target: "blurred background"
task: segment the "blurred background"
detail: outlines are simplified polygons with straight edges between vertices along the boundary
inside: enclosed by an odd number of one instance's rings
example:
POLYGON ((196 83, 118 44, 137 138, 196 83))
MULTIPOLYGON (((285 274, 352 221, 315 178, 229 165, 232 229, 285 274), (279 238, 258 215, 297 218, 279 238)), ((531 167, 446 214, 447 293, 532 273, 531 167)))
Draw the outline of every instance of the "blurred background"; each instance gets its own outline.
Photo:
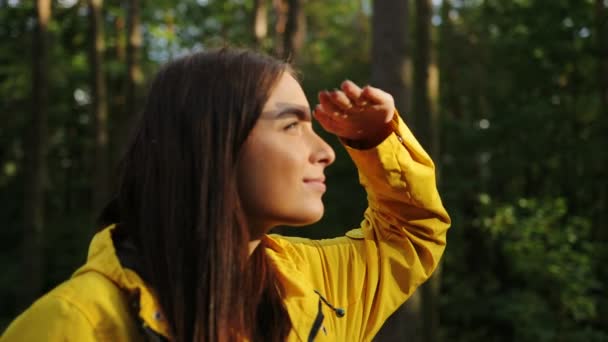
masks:
MULTIPOLYGON (((128 137, 130 124, 140 111, 148 83, 160 64, 188 52, 227 45, 254 48, 292 61, 301 74, 302 84, 313 106, 318 90, 337 87, 345 78, 382 88, 394 95, 400 113, 436 161, 443 201, 454 220, 441 268, 384 327, 377 341, 608 341, 608 271, 607 224, 608 213, 608 0, 199 0, 195 1, 145 0, 0 0, 0 293, 0 329, 39 296, 67 278, 85 259, 95 217, 113 189, 116 165, 128 137)), ((311 228, 281 229, 283 233, 318 238, 336 236, 359 224, 366 202, 352 163, 335 138, 326 136, 338 153, 338 161, 329 168, 326 218, 311 228)))

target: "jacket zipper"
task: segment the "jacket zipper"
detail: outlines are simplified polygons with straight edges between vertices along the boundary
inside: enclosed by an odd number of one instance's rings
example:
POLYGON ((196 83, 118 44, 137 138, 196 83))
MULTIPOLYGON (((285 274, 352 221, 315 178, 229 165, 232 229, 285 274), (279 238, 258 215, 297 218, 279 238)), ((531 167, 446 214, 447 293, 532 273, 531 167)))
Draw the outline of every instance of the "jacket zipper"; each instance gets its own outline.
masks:
POLYGON ((313 291, 319 296, 318 308, 318 312, 316 317, 311 328, 308 339, 308 342, 312 342, 317 335, 322 326, 322 323, 324 319, 324 315, 322 309, 323 303, 327 305, 334 312, 338 318, 342 318, 345 314, 345 310, 341 308, 337 308, 327 301, 321 294, 318 290, 313 291))

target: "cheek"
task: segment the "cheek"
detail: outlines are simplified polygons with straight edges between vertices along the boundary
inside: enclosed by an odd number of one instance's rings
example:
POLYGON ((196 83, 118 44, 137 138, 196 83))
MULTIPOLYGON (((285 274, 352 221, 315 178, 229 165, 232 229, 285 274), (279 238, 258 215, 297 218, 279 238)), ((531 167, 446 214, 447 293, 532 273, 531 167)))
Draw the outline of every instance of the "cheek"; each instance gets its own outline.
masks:
POLYGON ((271 191, 276 188, 287 186, 293 187, 296 184, 293 184, 300 176, 303 167, 302 162, 296 153, 281 147, 272 146, 274 148, 266 148, 259 152, 258 157, 255 161, 252 161, 252 174, 254 181, 264 188, 257 189, 264 192, 271 191))
POLYGON ((276 201, 287 200, 286 196, 298 186, 304 164, 302 154, 295 152, 299 149, 287 143, 279 143, 257 138, 255 143, 246 145, 239 167, 239 185, 242 199, 247 207, 253 209, 268 205, 276 201))
POLYGON ((264 222, 269 225, 265 229, 278 225, 300 226, 313 223, 319 220, 323 214, 324 209, 320 194, 310 190, 304 185, 303 180, 310 167, 308 159, 309 154, 306 147, 294 140, 268 141, 269 135, 266 139, 259 139, 246 147, 239 168, 239 190, 243 207, 248 218, 256 222, 264 222))

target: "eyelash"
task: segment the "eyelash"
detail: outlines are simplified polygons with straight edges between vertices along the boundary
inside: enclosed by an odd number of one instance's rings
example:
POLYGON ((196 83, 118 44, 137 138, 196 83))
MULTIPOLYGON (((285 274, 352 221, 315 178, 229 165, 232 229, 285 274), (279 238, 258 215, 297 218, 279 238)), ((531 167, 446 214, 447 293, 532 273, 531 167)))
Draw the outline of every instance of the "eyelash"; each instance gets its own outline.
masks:
POLYGON ((285 130, 289 130, 298 126, 299 124, 299 122, 297 121, 295 121, 291 123, 286 126, 285 125, 285 130))

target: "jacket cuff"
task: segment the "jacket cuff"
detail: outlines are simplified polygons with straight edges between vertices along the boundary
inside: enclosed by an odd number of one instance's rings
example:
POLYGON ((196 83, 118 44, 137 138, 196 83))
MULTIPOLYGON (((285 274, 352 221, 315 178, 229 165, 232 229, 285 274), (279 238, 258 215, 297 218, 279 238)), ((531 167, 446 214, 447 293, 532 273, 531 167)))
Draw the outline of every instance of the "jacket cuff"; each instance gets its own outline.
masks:
POLYGON ((378 138, 368 141, 353 140, 351 139, 339 138, 342 144, 348 147, 359 150, 365 150, 374 148, 380 144, 384 141, 390 136, 394 133, 398 134, 399 130, 399 113, 395 110, 394 114, 391 120, 388 125, 388 129, 378 138))

